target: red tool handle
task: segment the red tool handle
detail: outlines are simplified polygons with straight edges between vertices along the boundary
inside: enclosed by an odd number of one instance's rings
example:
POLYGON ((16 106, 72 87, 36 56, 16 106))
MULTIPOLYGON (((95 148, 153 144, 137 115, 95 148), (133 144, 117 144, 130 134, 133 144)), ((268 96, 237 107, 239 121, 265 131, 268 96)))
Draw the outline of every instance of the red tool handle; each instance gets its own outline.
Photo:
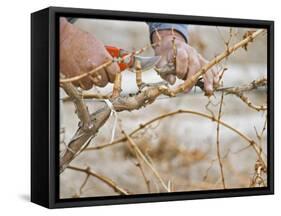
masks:
MULTIPOLYGON (((106 49, 110 54, 113 58, 121 58, 128 54, 127 52, 126 52, 122 49, 115 47, 111 46, 107 46, 107 44, 105 47, 106 49)), ((121 61, 123 62, 117 62, 119 66, 121 71, 125 70, 125 69, 129 68, 132 63, 131 57, 129 61, 130 62, 121 61)))

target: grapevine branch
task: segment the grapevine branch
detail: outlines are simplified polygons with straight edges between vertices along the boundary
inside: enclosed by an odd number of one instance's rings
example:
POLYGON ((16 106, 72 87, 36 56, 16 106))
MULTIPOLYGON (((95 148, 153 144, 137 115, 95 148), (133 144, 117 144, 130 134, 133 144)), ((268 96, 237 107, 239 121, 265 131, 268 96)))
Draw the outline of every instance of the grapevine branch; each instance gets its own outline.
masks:
POLYGON ((79 189, 79 195, 81 195, 83 190, 83 189, 88 181, 88 179, 89 179, 91 175, 89 174, 87 174, 84 180, 79 189))

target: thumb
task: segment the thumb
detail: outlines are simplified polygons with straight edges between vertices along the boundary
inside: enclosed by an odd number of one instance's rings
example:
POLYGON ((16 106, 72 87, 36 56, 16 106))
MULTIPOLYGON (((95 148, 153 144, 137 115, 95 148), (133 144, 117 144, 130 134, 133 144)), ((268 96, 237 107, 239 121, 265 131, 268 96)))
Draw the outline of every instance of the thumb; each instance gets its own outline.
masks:
POLYGON ((160 75, 162 79, 166 80, 169 84, 173 85, 175 83, 176 79, 175 72, 175 68, 170 66, 166 58, 161 58, 160 62, 156 66, 158 74, 160 75))
POLYGON ((169 84, 173 85, 176 81, 176 75, 174 75, 174 70, 171 71, 169 67, 167 65, 163 67, 158 69, 159 70, 157 70, 162 79, 166 80, 169 84))
POLYGON ((173 85, 176 81, 176 76, 171 74, 167 75, 164 79, 168 82, 169 82, 169 84, 173 85))

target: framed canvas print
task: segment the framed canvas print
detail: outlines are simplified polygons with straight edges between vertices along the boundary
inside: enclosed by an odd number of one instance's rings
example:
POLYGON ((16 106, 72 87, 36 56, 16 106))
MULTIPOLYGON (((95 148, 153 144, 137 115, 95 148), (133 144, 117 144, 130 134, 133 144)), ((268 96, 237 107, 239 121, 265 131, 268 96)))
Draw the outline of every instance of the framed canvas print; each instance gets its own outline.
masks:
POLYGON ((273 151, 274 137, 274 94, 274 21, 220 18, 83 9, 51 7, 31 14, 31 76, 32 90, 31 197, 32 202, 51 208, 193 199, 274 194, 274 155, 273 151))

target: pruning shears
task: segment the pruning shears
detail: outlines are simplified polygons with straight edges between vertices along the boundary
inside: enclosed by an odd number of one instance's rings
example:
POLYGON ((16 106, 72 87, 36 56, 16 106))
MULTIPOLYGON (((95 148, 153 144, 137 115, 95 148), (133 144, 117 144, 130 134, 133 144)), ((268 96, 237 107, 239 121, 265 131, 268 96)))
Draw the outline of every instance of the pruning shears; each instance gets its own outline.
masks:
MULTIPOLYGON (((114 59, 115 59, 119 66, 121 71, 123 71, 127 69, 133 69, 136 61, 137 60, 140 62, 142 71, 146 71, 152 68, 160 61, 161 57, 162 56, 152 56, 146 57, 135 55, 131 55, 125 59, 121 59, 124 58, 127 54, 128 56, 129 52, 123 49, 117 47, 111 46, 106 45, 105 47, 106 49, 114 59)), ((160 75, 163 74, 171 74, 175 75, 175 65, 173 64, 168 64, 162 68, 159 68, 155 67, 156 72, 160 75)), ((196 85, 197 86, 204 90, 204 84, 203 79, 204 78, 200 77, 197 82, 196 85)))
POLYGON ((108 46, 106 45, 105 47, 106 49, 114 59, 115 59, 119 66, 121 71, 123 71, 126 69, 130 69, 134 68, 136 60, 140 62, 141 69, 142 71, 146 71, 152 68, 158 63, 161 58, 161 56, 152 56, 146 57, 135 55, 129 55, 128 57, 124 57, 129 54, 129 52, 123 49, 116 47, 112 46, 108 46))

